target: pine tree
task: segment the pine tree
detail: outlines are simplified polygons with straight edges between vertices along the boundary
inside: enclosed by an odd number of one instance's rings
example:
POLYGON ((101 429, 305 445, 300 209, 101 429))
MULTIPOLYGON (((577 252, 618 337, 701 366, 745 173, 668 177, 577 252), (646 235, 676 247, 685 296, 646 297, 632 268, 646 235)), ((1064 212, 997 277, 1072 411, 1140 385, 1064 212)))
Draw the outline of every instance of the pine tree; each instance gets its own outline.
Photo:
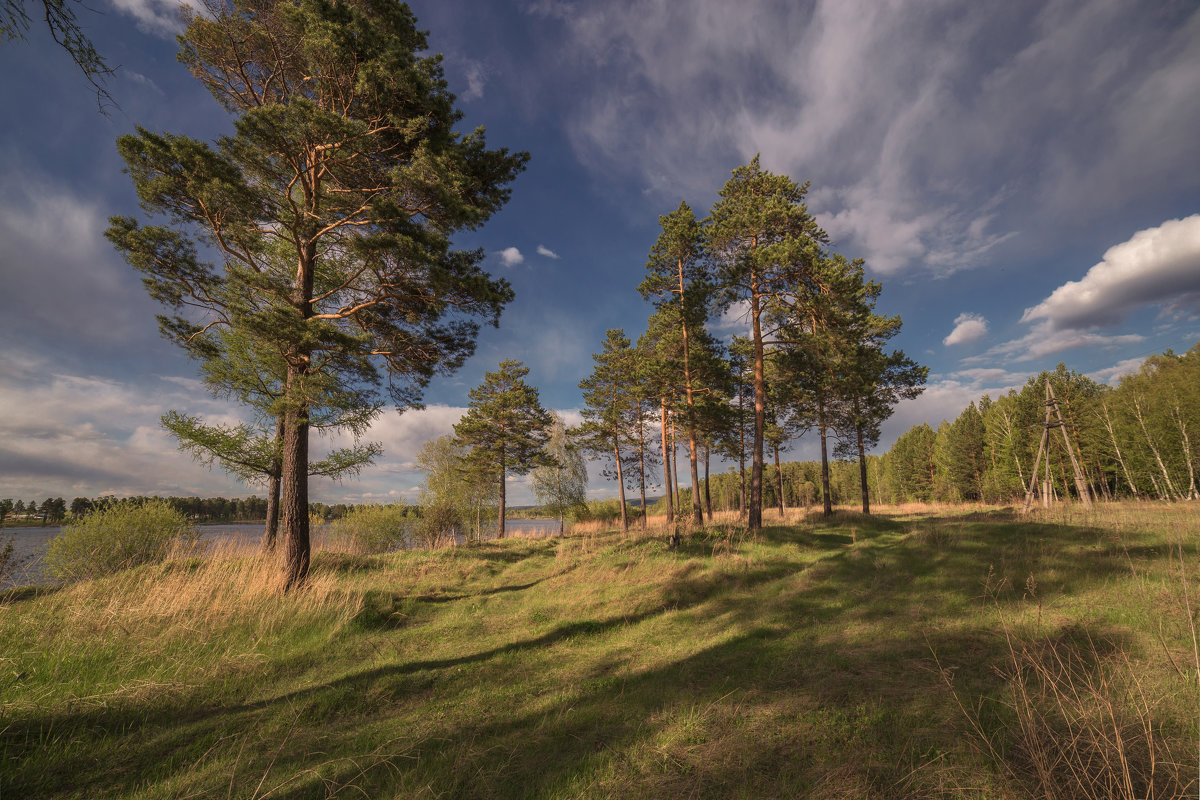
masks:
POLYGON ((763 437, 766 411, 765 354, 771 331, 764 330, 764 316, 775 303, 801 301, 808 291, 810 271, 828 237, 808 212, 804 200, 808 186, 762 169, 757 156, 747 165, 735 169, 723 189, 706 225, 709 250, 717 265, 713 283, 722 291, 721 307, 744 301, 748 308, 753 348, 754 424, 748 526, 753 531, 762 527, 763 437))
POLYGON ((143 274, 151 295, 175 311, 160 320, 167 335, 185 346, 221 328, 246 336, 285 365, 279 409, 283 422, 280 511, 288 587, 306 579, 309 562, 308 468, 311 413, 329 387, 353 389, 368 415, 383 382, 398 408, 414 407, 431 376, 455 369, 472 353, 480 319, 494 323, 513 291, 505 281, 492 279, 479 268, 484 253, 453 250, 450 239, 456 231, 477 228, 508 199, 508 187, 528 156, 487 149, 482 130, 463 136, 453 129, 461 118, 443 78, 440 57, 421 55, 429 46, 406 5, 355 0, 336 4, 234 0, 214 5, 203 15, 185 9, 180 59, 234 118, 234 132, 210 145, 182 136, 139 130, 117 142, 145 210, 166 217, 169 224, 143 227, 133 218, 114 218, 107 236, 143 274), (216 266, 200 259, 197 242, 218 258, 216 266))
POLYGON ((698 491, 699 483, 697 444, 696 377, 692 362, 693 339, 704 322, 708 290, 705 285, 707 273, 704 261, 703 230, 689 206, 682 202, 677 210, 659 218, 662 232, 651 250, 647 264, 647 276, 638 289, 644 298, 656 298, 655 305, 660 311, 672 305, 677 309, 674 319, 680 334, 679 362, 684 398, 683 421, 687 434, 689 462, 692 486, 692 521, 698 525, 704 520, 698 491))
POLYGON ((629 531, 625 495, 625 464, 629 459, 630 446, 633 439, 629 425, 638 401, 636 389, 637 375, 637 355, 629 340, 620 329, 608 329, 602 351, 593 355, 595 366, 592 373, 579 384, 583 396, 584 406, 581 412, 585 422, 576 430, 576 437, 585 450, 600 457, 611 458, 612 466, 603 473, 608 477, 615 478, 618 485, 622 532, 629 531))
POLYGON ((506 481, 508 475, 524 475, 537 466, 550 463, 543 450, 548 440, 551 416, 540 404, 538 390, 524 381, 530 370, 515 359, 501 361, 496 372, 486 372, 483 384, 471 390, 467 413, 454 427, 456 437, 470 449, 469 460, 498 482, 498 510, 497 537, 505 537, 506 481))

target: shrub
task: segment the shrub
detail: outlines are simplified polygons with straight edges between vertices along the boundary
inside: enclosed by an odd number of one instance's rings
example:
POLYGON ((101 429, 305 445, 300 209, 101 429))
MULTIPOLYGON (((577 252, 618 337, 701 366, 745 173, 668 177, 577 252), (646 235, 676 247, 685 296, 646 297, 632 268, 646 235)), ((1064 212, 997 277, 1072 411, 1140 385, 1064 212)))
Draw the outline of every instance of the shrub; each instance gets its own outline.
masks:
POLYGON ((46 571, 60 581, 77 581, 95 578, 143 564, 162 561, 177 542, 194 545, 199 537, 183 514, 161 499, 152 499, 139 502, 123 501, 89 515, 78 522, 64 527, 60 535, 50 542, 45 560, 46 571))
POLYGON ((451 505, 444 503, 434 503, 422 508, 422 516, 417 529, 417 542, 420 546, 428 548, 436 547, 443 542, 452 540, 463 526, 459 512, 451 505))
POLYGON ((383 553, 404 546, 409 526, 405 516, 406 507, 398 505, 377 506, 358 506, 348 511, 344 517, 327 523, 327 540, 331 549, 353 554, 383 553))

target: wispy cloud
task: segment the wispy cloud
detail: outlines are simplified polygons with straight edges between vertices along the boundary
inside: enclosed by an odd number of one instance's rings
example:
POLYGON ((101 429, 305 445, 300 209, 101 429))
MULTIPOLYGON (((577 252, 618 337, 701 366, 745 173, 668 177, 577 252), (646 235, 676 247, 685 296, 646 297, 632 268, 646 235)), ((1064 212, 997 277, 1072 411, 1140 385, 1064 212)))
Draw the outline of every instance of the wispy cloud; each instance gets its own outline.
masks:
POLYGON ((539 244, 535 250, 538 254, 548 258, 556 260, 560 258, 559 255, 544 245, 539 244))
POLYGON ((1104 348, 1111 348, 1143 342, 1145 337, 1139 334, 1106 334, 1095 332, 1075 330, 1058 330, 1048 323, 1039 323, 1026 335, 999 345, 988 350, 985 356, 1003 356, 1018 361, 1029 361, 1057 354, 1065 351, 1087 347, 1104 348))
POLYGON ((1187 190, 1194 179, 1177 165, 1195 161, 1195 133, 1200 124, 1200 13, 1185 4, 1150 15, 1137 3, 1048 0, 1033 14, 1022 4, 933 4, 912 0, 819 0, 804 4, 702 0, 685 4, 614 1, 601 4, 539 2, 528 9, 558 22, 564 30, 557 66, 578 72, 604 69, 605 82, 569 101, 566 127, 580 159, 595 171, 634 178, 662 196, 709 196, 731 167, 760 152, 766 167, 814 182, 810 205, 841 247, 885 274, 920 268, 943 275, 993 259, 1003 243, 1037 248, 1037 237, 1054 235, 1041 220, 1053 217, 1059 227, 1108 211, 1103 198, 1152 195, 1187 190))
POLYGON ((985 337, 988 331, 988 322, 982 315, 971 313, 964 313, 955 318, 955 326, 949 335, 943 339, 943 345, 948 346, 966 344, 978 341, 985 337))
POLYGON ((468 88, 459 95, 459 99, 465 102, 482 99, 487 76, 481 63, 468 59, 465 66, 464 73, 468 88))
POLYGON ((177 0, 109 0, 118 11, 133 17, 142 31, 166 38, 172 38, 183 30, 180 14, 181 8, 186 5, 192 7, 199 5, 177 0))

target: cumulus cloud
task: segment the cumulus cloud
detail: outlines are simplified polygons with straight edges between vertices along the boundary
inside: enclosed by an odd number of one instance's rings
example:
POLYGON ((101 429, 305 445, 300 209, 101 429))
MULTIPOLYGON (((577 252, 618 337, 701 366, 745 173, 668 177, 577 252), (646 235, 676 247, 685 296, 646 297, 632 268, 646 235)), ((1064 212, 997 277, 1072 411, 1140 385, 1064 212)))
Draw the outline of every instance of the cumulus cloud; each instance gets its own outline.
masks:
POLYGON ((1122 377, 1137 373, 1146 357, 1136 357, 1120 361, 1111 367, 1092 372, 1089 376, 1094 380, 1116 386, 1122 377))
POLYGON ((747 336, 751 334, 750 307, 749 300, 740 300, 733 303, 720 314, 712 323, 713 331, 720 334, 747 336))
POLYGON ((917 398, 903 400, 897 405, 893 414, 881 427, 881 437, 876 452, 883 452, 890 448, 898 437, 913 426, 925 423, 936 429, 941 422, 955 420, 969 404, 978 400, 985 394, 995 398, 1024 385, 1029 375, 1002 370, 980 369, 962 371, 942 376, 934 376, 917 398))
POLYGON ((561 257, 549 248, 541 244, 537 246, 536 252, 540 255, 548 258, 557 260, 561 257))
POLYGON ((0 383, 0 404, 6 411, 0 418, 0 496, 62 495, 201 494, 245 495, 252 492, 218 471, 212 473, 177 450, 174 441, 159 427, 159 417, 170 408, 184 408, 203 414, 209 421, 226 424, 238 421, 235 410, 175 382, 162 381, 140 387, 111 378, 55 372, 51 364, 28 358, 9 364, 0 383))
POLYGON ((1157 227, 1139 231, 1130 239, 1107 250, 1101 262, 1091 267, 1083 278, 1060 286, 1038 305, 1025 309, 1022 322, 1046 321, 1055 330, 1089 329, 1117 325, 1130 313, 1144 306, 1155 305, 1174 310, 1200 313, 1200 213, 1183 219, 1170 220, 1157 227))
POLYGON ((955 326, 949 335, 944 338, 943 345, 948 346, 966 344, 978 341, 986 336, 988 329, 988 323, 982 315, 971 313, 962 313, 954 320, 955 326))
POLYGON ((524 262, 525 258, 518 248, 514 245, 497 252, 502 262, 506 267, 512 267, 520 264, 524 262))

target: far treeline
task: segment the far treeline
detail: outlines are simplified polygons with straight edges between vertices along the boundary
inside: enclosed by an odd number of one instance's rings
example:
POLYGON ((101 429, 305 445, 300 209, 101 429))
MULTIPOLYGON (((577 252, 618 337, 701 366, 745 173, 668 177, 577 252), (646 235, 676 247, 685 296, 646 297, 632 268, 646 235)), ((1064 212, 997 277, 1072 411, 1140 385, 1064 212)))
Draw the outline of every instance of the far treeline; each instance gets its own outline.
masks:
MULTIPOLYGON (((246 498, 202 497, 177 497, 139 496, 118 498, 112 494, 93 498, 75 497, 69 504, 62 498, 46 498, 43 502, 6 499, 0 499, 0 523, 23 522, 27 524, 54 524, 81 519, 94 512, 106 510, 118 504, 139 505, 151 500, 164 500, 174 509, 193 521, 204 522, 257 522, 267 519, 268 501, 255 495, 246 498)), ((339 519, 356 507, 351 504, 327 504, 312 501, 309 512, 315 517, 326 520, 339 519)), ((419 512, 415 506, 405 510, 415 516, 419 512)))
MULTIPOLYGON (((1060 364, 1054 371, 1031 376, 1024 386, 994 399, 986 395, 968 405, 956 419, 934 427, 922 423, 903 433, 888 452, 865 458, 869 497, 886 504, 913 502, 979 502, 995 504, 1020 502, 1031 489, 1040 497, 1043 472, 1039 471, 1038 486, 1029 487, 1045 423, 1047 382, 1058 402, 1068 435, 1064 438, 1055 426, 1046 440, 1051 496, 1061 499, 1079 499, 1067 443, 1072 447, 1090 497, 1098 500, 1143 499, 1169 501, 1200 499, 1196 478, 1198 451, 1193 440, 1200 429, 1200 346, 1199 342, 1183 356, 1170 351, 1149 357, 1136 373, 1122 377, 1117 387, 1101 384, 1060 364)), ((766 466, 764 507, 808 507, 823 500, 820 462, 805 461, 766 466)), ((854 461, 853 442, 842 439, 834 452, 841 457, 830 465, 828 499, 833 504, 863 503, 859 464, 854 461)), ((701 483, 715 510, 742 510, 739 473, 734 469, 701 483)), ((650 514, 665 512, 665 499, 650 509, 650 514)))
POLYGON ((1199 342, 1183 356, 1170 351, 1149 357, 1135 374, 1124 376, 1114 389, 1062 366, 1031 378, 1024 387, 994 399, 986 396, 968 406, 953 422, 944 422, 935 430, 925 423, 904 433, 876 465, 880 496, 895 501, 960 501, 1006 502, 1027 494, 1041 440, 1046 408, 1047 382, 1058 404, 1068 436, 1054 428, 1045 440, 1052 495, 1062 498, 1078 497, 1069 445, 1080 468, 1085 489, 1095 499, 1133 498, 1172 501, 1200 498, 1196 477, 1200 424, 1200 346, 1199 342))

